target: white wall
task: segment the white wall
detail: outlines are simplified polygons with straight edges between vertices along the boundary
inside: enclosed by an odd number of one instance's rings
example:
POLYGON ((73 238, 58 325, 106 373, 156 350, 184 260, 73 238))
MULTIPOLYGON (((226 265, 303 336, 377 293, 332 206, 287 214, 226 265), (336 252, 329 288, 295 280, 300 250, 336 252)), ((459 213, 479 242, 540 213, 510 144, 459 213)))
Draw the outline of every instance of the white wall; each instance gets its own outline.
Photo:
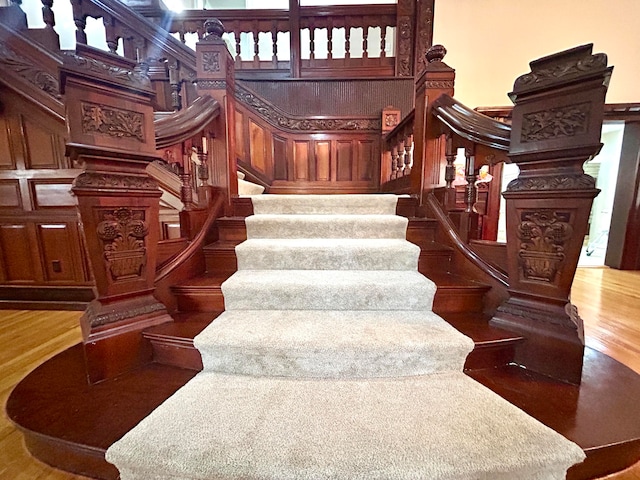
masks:
POLYGON ((585 43, 594 43, 594 53, 601 52, 608 54, 609 64, 615 67, 607 97, 607 103, 640 102, 640 88, 637 83, 640 76, 640 29, 637 24, 640 17, 640 0, 435 0, 434 43, 444 44, 448 51, 445 62, 456 70, 455 97, 470 107, 512 105, 506 94, 512 90, 514 80, 520 75, 529 72, 528 62, 537 58, 585 43))

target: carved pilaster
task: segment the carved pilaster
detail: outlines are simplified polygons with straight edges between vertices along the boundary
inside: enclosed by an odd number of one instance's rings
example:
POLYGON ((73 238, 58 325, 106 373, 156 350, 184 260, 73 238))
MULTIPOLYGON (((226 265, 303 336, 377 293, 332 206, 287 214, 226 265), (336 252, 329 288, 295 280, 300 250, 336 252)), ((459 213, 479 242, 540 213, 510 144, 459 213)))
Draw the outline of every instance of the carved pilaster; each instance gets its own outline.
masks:
POLYGON ((498 309, 491 323, 520 332, 528 339, 517 351, 516 360, 528 368, 571 383, 580 383, 584 343, 582 322, 568 299, 587 225, 593 199, 598 193, 594 179, 583 172, 582 164, 601 150, 600 137, 606 89, 612 68, 606 66, 606 56, 602 54, 592 55, 590 44, 531 62, 531 72, 518 78, 510 95, 515 102, 509 156, 520 168, 520 175, 509 184, 504 194, 506 200, 509 289, 510 298, 498 309))
POLYGON ((428 50, 432 45, 433 39, 434 0, 418 0, 416 6, 415 56, 414 65, 414 75, 417 77, 423 73, 427 65, 426 54, 428 50))
POLYGON ((396 76, 412 76, 414 72, 414 44, 415 22, 415 0, 398 0, 397 5, 396 49, 396 76))

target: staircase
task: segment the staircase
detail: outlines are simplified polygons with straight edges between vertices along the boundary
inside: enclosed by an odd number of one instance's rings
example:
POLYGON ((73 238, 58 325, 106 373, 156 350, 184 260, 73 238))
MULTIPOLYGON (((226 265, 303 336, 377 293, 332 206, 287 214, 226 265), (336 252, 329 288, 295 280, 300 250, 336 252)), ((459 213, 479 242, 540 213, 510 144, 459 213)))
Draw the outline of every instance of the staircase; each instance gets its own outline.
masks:
MULTIPOLYGON (((513 357, 513 352, 522 337, 511 332, 490 326, 487 318, 483 313, 483 297, 490 287, 450 272, 452 248, 435 241, 437 224, 433 219, 415 216, 415 200, 408 197, 399 197, 396 212, 408 216, 407 240, 420 247, 418 271, 432 280, 437 287, 433 303, 433 311, 444 318, 461 332, 475 341, 475 347, 465 361, 465 371, 509 364, 513 357)), ((236 197, 233 206, 233 216, 219 218, 216 224, 218 240, 204 248, 207 270, 204 274, 172 287, 172 291, 176 295, 179 313, 173 315, 177 320, 174 324, 152 327, 144 333, 154 347, 156 361, 199 371, 203 368, 193 344, 193 338, 224 310, 224 301, 220 285, 237 270, 235 247, 247 239, 245 217, 253 214, 253 207, 249 197, 236 197)))
MULTIPOLYGON (((420 248, 405 240, 408 219, 396 215, 396 196, 270 196, 254 197, 255 214, 245 219, 248 240, 237 246, 238 270, 221 286, 226 310, 194 339, 204 364, 204 370, 107 451, 107 460, 117 465, 123 479, 170 478, 295 478, 564 479, 567 468, 585 458, 581 449, 464 375, 461 367, 474 344, 431 311, 437 286, 417 271, 420 248)), ((451 312, 453 303, 443 294, 442 310, 451 312)), ((218 291, 210 294, 216 308, 218 291)))

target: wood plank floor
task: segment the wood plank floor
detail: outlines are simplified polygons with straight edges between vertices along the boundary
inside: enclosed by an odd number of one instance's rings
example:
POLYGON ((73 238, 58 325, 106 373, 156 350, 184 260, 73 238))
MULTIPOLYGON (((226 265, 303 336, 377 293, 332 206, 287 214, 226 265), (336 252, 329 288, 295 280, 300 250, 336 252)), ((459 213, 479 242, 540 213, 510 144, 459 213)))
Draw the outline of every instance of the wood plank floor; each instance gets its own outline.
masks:
MULTIPOLYGON (((85 478, 53 469, 32 458, 25 449, 21 435, 8 420, 4 411, 4 405, 13 386, 31 370, 57 353, 79 342, 81 338, 78 320, 81 314, 77 312, 30 311, 0 310, 0 402, 3 407, 0 422, 0 479, 23 480, 64 480, 85 478)), ((578 307, 585 324, 587 345, 609 355, 640 373, 640 271, 629 272, 600 268, 580 268, 577 273, 572 292, 572 300, 578 307)), ((627 470, 607 477, 606 480, 640 480, 640 463, 627 470)))

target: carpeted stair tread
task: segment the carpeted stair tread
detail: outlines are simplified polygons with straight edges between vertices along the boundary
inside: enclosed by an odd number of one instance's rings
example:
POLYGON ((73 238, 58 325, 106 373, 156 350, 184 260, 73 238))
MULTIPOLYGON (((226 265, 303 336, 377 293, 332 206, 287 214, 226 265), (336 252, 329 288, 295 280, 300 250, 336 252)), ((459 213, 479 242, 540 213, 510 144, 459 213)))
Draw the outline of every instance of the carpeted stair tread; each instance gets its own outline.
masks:
POLYGON ((336 380, 239 376, 202 372, 107 451, 106 460, 118 464, 122 480, 173 479, 321 479, 538 480, 563 480, 568 467, 584 458, 583 450, 460 372, 388 379, 336 380))
POLYGON ((349 194, 340 194, 338 195, 259 195, 251 197, 254 214, 282 214, 286 215, 293 214, 329 214, 333 215, 340 214, 353 214, 366 215, 370 214, 389 215, 395 215, 398 196, 392 195, 371 195, 349 194))
POLYGON ((421 249, 405 240, 397 239, 317 239, 288 239, 249 239, 236 247, 239 270, 267 270, 272 269, 285 270, 289 269, 322 270, 416 270, 421 249))
POLYGON ((226 310, 423 310, 431 310, 436 287, 434 283, 416 271, 291 270, 239 270, 221 285, 226 310), (407 296, 408 291, 413 293, 407 296))
POLYGON ((288 215, 279 215, 265 214, 247 217, 245 221, 248 239, 257 238, 386 238, 405 239, 408 220, 404 217, 385 215, 300 215, 296 214, 288 215))
POLYGON ((326 378, 365 378, 421 375, 443 371, 461 371, 467 356, 474 346, 473 341, 464 336, 435 314, 427 311, 350 311, 258 310, 254 311, 226 311, 194 339, 194 344, 201 353, 204 369, 221 373, 261 376, 313 377, 326 378))

